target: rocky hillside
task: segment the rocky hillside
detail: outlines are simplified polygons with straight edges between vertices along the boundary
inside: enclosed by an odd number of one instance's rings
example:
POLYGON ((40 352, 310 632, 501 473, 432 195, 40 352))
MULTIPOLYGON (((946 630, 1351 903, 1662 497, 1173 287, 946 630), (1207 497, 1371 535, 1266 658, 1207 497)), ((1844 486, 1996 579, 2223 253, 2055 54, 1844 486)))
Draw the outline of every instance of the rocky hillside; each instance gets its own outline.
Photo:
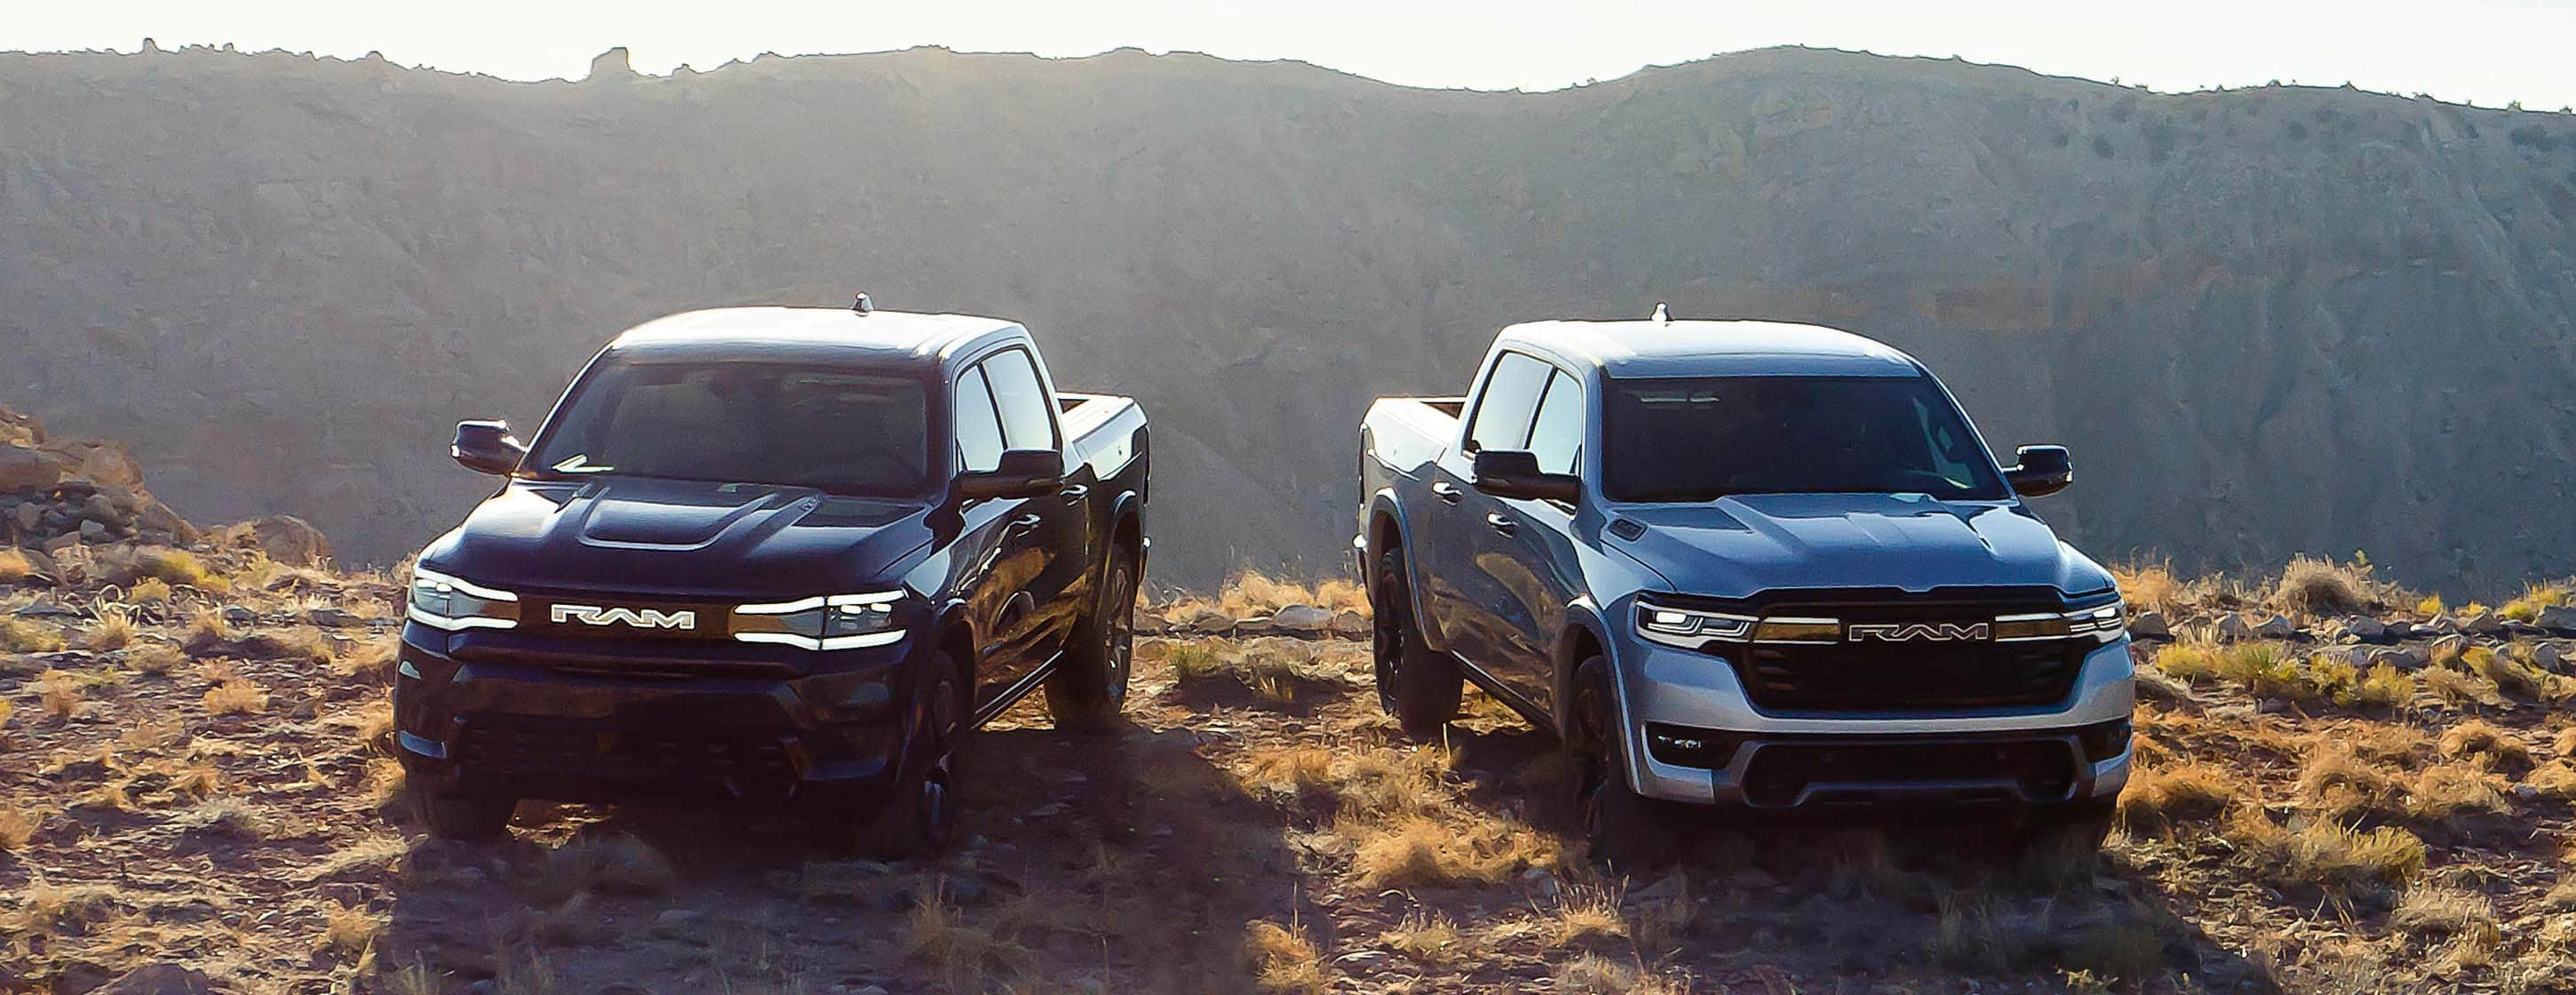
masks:
POLYGON ((1065 382, 1140 395, 1158 424, 1158 572, 1203 587, 1240 562, 1330 568, 1348 533, 1354 423, 1374 393, 1456 391, 1495 326, 1523 317, 1637 315, 1664 299, 1681 315, 1821 319, 1894 341, 1939 367, 1999 445, 2060 440, 2075 445, 2082 482, 2047 511, 2077 539, 2111 555, 2156 548, 2184 567, 2261 565, 2364 548, 2398 578, 2465 591, 2568 570, 2576 426, 2576 120, 2339 90, 2279 88, 2169 96, 1994 67, 1798 50, 1748 52, 1557 93, 1413 91, 1307 67, 1125 52, 1064 61, 939 51, 758 61, 664 79, 634 76, 613 57, 586 83, 521 84, 352 62, 194 50, 140 55, 0 55, 0 380, 70 426, 133 439, 176 507, 206 518, 285 510, 321 523, 353 562, 392 562, 458 516, 484 485, 442 458, 458 417, 538 418, 582 357, 622 326, 679 308, 749 302, 839 303, 863 285, 885 306, 1011 314, 1039 329, 1065 382))

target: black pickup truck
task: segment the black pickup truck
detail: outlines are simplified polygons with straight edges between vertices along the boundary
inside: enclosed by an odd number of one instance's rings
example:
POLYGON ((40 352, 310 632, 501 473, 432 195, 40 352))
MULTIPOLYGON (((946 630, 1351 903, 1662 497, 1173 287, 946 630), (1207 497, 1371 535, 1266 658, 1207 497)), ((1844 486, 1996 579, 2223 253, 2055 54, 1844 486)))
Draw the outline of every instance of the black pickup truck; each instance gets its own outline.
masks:
POLYGON ((502 833, 518 799, 767 802, 815 813, 852 842, 891 856, 936 852, 957 830, 953 756, 962 735, 1041 686, 1058 725, 1094 729, 1114 723, 1127 689, 1133 607, 1144 565, 1148 451, 1144 414, 1130 398, 1057 393, 1028 331, 994 318, 879 311, 855 308, 735 308, 678 314, 625 331, 589 362, 526 446, 497 421, 460 423, 451 454, 466 467, 505 478, 498 492, 421 552, 412 575, 394 693, 398 749, 420 817, 440 836, 502 833))

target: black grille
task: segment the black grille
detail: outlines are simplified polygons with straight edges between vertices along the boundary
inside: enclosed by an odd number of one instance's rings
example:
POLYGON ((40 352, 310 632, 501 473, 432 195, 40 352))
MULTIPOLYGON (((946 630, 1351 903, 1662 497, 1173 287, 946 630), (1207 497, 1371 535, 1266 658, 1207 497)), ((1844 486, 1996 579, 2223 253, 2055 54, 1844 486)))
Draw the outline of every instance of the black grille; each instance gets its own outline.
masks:
POLYGON ((1811 784, 1873 784, 1910 785, 1946 782, 2012 782, 2028 801, 2054 801, 2068 796, 2077 778, 2072 752, 2065 742, 2051 739, 1991 742, 1900 742, 1865 744, 1770 744, 1757 749, 1748 765, 1742 788, 1748 800, 1759 805, 1792 805, 1811 784))
POLYGON ((2087 651, 2100 645, 2087 639, 2024 643, 1997 643, 1988 641, 1818 644, 1753 644, 1740 651, 1736 669, 1754 705, 1767 711, 1924 711, 2036 706, 2059 702, 2069 694, 2087 651))
POLYGON ((721 781, 737 785, 784 784, 796 776, 785 744, 775 740, 674 735, 616 731, 584 726, 469 725, 460 742, 458 756, 463 765, 478 772, 575 775, 600 778, 641 778, 721 781))
MULTIPOLYGON (((1769 712, 1896 712, 1973 710, 2041 706, 2062 702, 2071 691, 2085 655, 2101 645, 2087 636, 2073 639, 2026 642, 1921 639, 1820 644, 1757 643, 1732 648, 1738 674, 1755 706, 1769 712)), ((1780 592, 1765 598, 1758 610, 1764 617, 1832 617, 1845 624, 1971 625, 2004 616, 2067 611, 2067 602, 2050 590, 2026 588, 1946 588, 1918 596, 1878 590, 1780 592)))

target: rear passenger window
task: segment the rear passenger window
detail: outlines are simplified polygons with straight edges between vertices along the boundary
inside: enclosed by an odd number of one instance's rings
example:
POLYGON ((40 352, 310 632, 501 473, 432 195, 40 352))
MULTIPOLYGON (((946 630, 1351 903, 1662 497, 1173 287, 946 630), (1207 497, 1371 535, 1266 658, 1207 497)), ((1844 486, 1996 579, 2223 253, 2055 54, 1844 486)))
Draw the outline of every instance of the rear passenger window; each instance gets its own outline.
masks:
POLYGON ((1526 448, 1534 409, 1553 369, 1549 364, 1520 353, 1506 353, 1499 359, 1480 396, 1469 433, 1468 449, 1472 452, 1487 450, 1515 451, 1526 448))
POLYGON ((1539 405, 1528 444, 1529 450, 1535 455, 1541 472, 1578 474, 1585 421, 1584 399, 1579 381, 1561 371, 1555 371, 1539 405))
POLYGON ((968 371, 959 378, 955 398, 955 424, 958 452, 962 470, 970 472, 997 470, 1004 447, 1003 436, 985 374, 978 368, 968 371))
POLYGON ((1007 449, 1054 450, 1058 448, 1044 390, 1028 353, 1018 348, 996 354, 982 363, 998 411, 1007 449))

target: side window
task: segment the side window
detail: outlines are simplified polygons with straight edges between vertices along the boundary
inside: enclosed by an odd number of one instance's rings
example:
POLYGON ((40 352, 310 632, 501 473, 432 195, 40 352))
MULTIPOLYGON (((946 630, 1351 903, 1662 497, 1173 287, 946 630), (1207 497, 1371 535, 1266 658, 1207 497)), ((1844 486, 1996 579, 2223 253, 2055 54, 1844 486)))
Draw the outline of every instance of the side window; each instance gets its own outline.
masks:
POLYGON ((959 378, 954 401, 957 448, 962 470, 975 472, 997 470, 1004 447, 1003 435, 984 372, 980 367, 968 371, 959 378))
POLYGON ((1585 404, 1580 382, 1561 371, 1555 371, 1538 407, 1528 445, 1544 473, 1579 473, 1581 450, 1585 426, 1585 404))
POLYGON ((1058 446, 1045 392, 1028 353, 1019 349, 1011 349, 995 354, 981 364, 1000 415, 1001 424, 1007 447, 1011 449, 1055 450, 1058 446))
POLYGON ((1471 452, 1492 449, 1508 451, 1523 449, 1527 444, 1532 416, 1540 394, 1554 368, 1546 363, 1519 353, 1506 353, 1497 362, 1479 399, 1468 437, 1468 448, 1471 452))

